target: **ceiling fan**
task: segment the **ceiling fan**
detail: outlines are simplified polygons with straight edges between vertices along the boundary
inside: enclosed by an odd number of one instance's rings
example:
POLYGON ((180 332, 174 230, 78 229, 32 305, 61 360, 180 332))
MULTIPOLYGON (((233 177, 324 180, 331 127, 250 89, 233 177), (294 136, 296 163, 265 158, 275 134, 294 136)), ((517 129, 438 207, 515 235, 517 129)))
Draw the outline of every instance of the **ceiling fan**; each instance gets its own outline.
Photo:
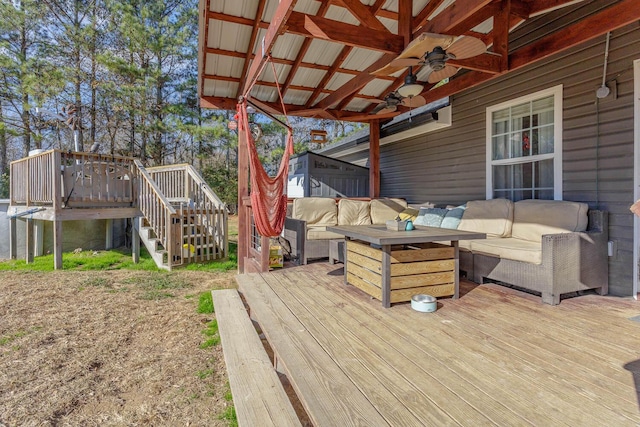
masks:
POLYGON ((467 59, 486 52, 487 47, 480 39, 469 36, 455 36, 427 33, 423 33, 411 42, 397 58, 393 60, 386 66, 373 72, 374 75, 389 75, 411 66, 423 66, 429 69, 428 83, 436 83, 457 73, 460 68, 447 64, 448 59, 467 59))
POLYGON ((370 114, 385 114, 395 112, 399 105, 405 107, 414 108, 422 106, 426 104, 425 98, 421 96, 404 97, 396 91, 393 91, 386 95, 384 99, 373 101, 379 103, 371 112, 370 114))

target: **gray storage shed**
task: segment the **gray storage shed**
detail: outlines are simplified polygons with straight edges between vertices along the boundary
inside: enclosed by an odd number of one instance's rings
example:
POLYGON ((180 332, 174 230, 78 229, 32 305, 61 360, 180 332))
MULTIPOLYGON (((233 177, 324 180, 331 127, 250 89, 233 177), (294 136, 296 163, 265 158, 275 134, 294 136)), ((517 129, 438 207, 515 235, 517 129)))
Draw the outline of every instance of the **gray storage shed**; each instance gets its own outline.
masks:
POLYGON ((332 197, 369 197, 369 169, 367 168, 307 151, 291 158, 289 163, 288 192, 288 197, 307 197, 311 196, 332 197))

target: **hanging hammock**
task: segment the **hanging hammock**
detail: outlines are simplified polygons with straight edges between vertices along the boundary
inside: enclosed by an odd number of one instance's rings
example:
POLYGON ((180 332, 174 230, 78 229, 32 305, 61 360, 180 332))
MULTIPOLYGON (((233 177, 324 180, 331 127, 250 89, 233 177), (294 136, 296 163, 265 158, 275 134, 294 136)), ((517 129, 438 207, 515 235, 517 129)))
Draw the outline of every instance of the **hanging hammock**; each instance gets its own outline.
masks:
MULTIPOLYGON (((247 99, 245 95, 237 106, 240 135, 244 135, 244 141, 238 142, 247 144, 249 155, 250 177, 250 195, 255 224, 259 234, 266 237, 277 237, 282 231, 286 215, 287 203, 286 184, 287 186, 289 158, 293 151, 293 140, 292 129, 287 120, 287 134, 286 147, 276 176, 270 177, 265 170, 260 160, 249 124, 247 109, 247 99)), ((273 63, 271 63, 283 110, 286 118, 286 112, 273 63)))

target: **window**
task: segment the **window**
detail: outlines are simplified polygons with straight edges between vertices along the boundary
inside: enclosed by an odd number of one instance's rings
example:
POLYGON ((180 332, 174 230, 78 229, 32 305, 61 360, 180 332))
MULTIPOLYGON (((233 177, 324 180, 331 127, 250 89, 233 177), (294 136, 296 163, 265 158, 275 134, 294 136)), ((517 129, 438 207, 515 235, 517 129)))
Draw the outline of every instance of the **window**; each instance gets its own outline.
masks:
POLYGON ((515 201, 526 199, 562 199, 562 85, 487 108, 487 198, 505 198, 515 201))

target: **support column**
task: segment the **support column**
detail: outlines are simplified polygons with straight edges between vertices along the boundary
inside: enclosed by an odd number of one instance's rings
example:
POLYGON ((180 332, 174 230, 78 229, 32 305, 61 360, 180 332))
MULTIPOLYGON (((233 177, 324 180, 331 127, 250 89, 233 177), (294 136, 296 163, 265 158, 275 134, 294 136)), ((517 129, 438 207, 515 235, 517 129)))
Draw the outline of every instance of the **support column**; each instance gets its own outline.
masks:
POLYGON ((380 125, 379 120, 372 120, 369 125, 370 130, 369 145, 369 198, 378 198, 380 195, 380 125))
POLYGON ((44 230, 45 224, 43 220, 34 220, 34 256, 42 256, 44 253, 44 249, 43 245, 44 239, 44 230))
POLYGON ((139 232, 140 220, 136 217, 131 218, 132 227, 131 228, 131 241, 132 255, 132 259, 135 264, 139 263, 140 251, 140 239, 139 232))
POLYGON ((17 259, 17 220, 15 217, 11 217, 10 220, 10 238, 9 236, 10 242, 10 251, 9 255, 10 259, 17 259))
POLYGON ((63 268, 62 257, 62 253, 63 247, 62 242, 63 238, 62 225, 62 221, 58 219, 53 220, 54 229, 53 233, 54 237, 54 269, 59 270, 63 268))
POLYGON ((248 224, 249 220, 247 207, 245 205, 245 197, 249 196, 249 167, 248 148, 246 142, 245 130, 239 128, 238 131, 238 234, 238 242, 237 253, 238 263, 238 273, 243 274, 245 265, 245 259, 248 255, 249 229, 248 224))
POLYGON ((106 230, 105 235, 105 249, 108 250, 113 249, 113 219, 108 219, 104 222, 106 222, 105 226, 106 230))
POLYGON ((34 256, 34 227, 33 222, 35 221, 31 218, 26 218, 25 237, 25 260, 27 264, 32 263, 34 256))

